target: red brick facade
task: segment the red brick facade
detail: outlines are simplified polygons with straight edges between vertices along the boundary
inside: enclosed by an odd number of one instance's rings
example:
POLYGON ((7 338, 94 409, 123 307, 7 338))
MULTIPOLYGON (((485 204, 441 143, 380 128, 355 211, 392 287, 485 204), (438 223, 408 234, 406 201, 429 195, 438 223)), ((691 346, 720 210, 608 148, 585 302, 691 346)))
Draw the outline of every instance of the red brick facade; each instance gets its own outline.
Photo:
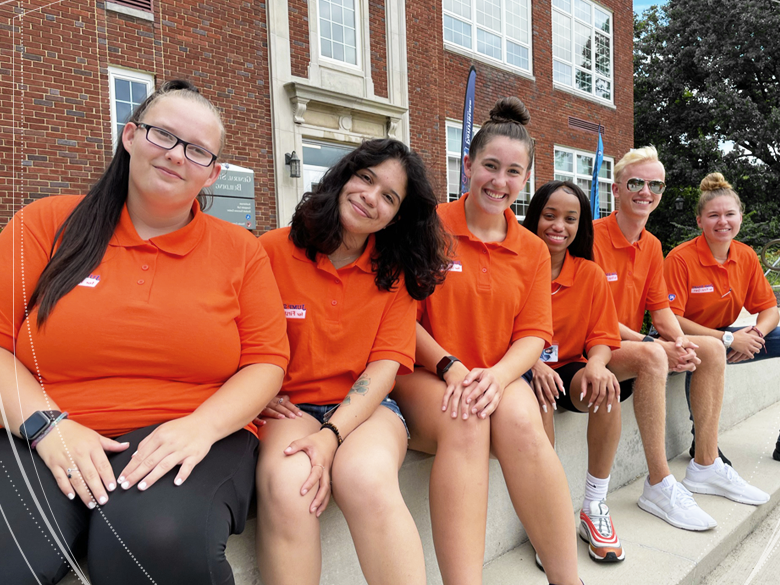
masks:
POLYGON ((293 76, 304 77, 308 77, 308 69, 310 61, 310 46, 308 5, 307 0, 288 0, 288 12, 290 35, 291 72, 293 76))
POLYGON ((84 193, 99 176, 111 158, 111 140, 108 65, 154 74, 155 82, 182 76, 191 80, 222 110, 228 138, 224 159, 254 169, 258 229, 277 227, 273 166, 265 4, 219 0, 197 4, 176 0, 155 3, 154 22, 104 9, 103 2, 88 3, 78 0, 65 0, 34 12, 30 2, 15 2, 0 6, 0 25, 4 34, 0 46, 0 66, 2 101, 0 108, 0 226, 24 203, 43 195, 84 193), (22 19, 20 6, 30 11, 22 19))
POLYGON ((370 43, 371 59, 371 74, 374 86, 374 92, 377 96, 388 97, 387 62, 387 44, 385 18, 385 4, 384 0, 369 0, 370 43))

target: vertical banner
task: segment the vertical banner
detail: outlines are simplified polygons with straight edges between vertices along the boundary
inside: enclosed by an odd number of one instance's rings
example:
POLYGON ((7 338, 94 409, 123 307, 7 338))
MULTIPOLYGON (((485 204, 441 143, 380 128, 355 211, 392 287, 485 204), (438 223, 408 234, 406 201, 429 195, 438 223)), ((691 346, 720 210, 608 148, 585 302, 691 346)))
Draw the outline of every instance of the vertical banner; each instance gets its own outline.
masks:
POLYGON ((601 133, 601 126, 599 123, 598 132, 598 139, 596 157, 594 164, 591 189, 590 198, 590 202, 593 220, 599 219, 600 215, 599 192, 599 188, 598 181, 600 169, 603 161, 604 148, 601 133))
POLYGON ((460 189, 460 195, 463 195, 469 189, 469 181, 465 174, 464 158, 469 152, 472 137, 475 93, 475 88, 476 70, 472 65, 469 71, 465 95, 462 131, 462 135, 460 189))

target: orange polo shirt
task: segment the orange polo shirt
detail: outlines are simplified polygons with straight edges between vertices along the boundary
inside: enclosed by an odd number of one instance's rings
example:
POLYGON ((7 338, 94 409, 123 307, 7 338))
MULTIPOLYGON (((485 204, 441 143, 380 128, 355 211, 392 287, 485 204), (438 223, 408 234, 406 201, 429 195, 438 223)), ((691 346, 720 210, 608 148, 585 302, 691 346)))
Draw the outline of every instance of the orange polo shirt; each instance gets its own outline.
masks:
POLYGON ((441 219, 456 241, 454 262, 445 281, 425 300, 418 303, 418 321, 446 351, 459 358, 470 369, 477 367, 492 367, 503 357, 514 341, 529 336, 542 338, 548 346, 552 338, 552 319, 549 289, 551 265, 547 247, 538 237, 519 225, 511 209, 506 210, 507 234, 503 242, 482 242, 469 231, 464 213, 467 194, 457 201, 438 205, 438 212, 441 219))
POLYGON ((275 364, 285 370, 289 357, 282 304, 266 252, 250 232, 202 213, 196 202, 193 207, 194 217, 188 225, 171 233, 144 241, 137 234, 125 207, 103 259, 90 276, 59 300, 41 331, 36 325, 37 308, 24 320, 25 300, 29 298, 48 259, 55 232, 81 198, 75 195, 42 198, 22 209, 0 235, 0 314, 0 347, 13 352, 34 375, 41 374, 44 389, 72 419, 109 437, 190 414, 243 366, 259 363, 275 364))
POLYGON ((771 286, 764 275, 756 253, 748 246, 740 242, 732 241, 726 263, 721 266, 714 258, 705 237, 701 235, 674 248, 667 257, 664 265, 665 277, 669 290, 669 298, 673 312, 705 327, 716 328, 729 326, 736 320, 743 306, 752 314, 778 306, 771 286))
POLYGON ((654 311, 669 307, 663 271, 663 255, 660 241, 648 231, 643 228, 639 240, 632 244, 627 241, 617 222, 617 210, 607 217, 594 221, 594 260, 606 273, 616 308, 619 321, 634 331, 641 331, 645 310, 654 311))
POLYGON ((415 302, 409 294, 402 277, 391 292, 377 289, 370 258, 374 250, 374 236, 370 237, 363 254, 354 262, 337 271, 326 255, 319 254, 315 263, 306 257, 305 250, 297 248, 289 238, 290 228, 282 228, 263 234, 260 239, 268 253, 284 304, 292 357, 283 385, 283 392, 288 393, 294 403, 339 404, 369 363, 380 360, 392 360, 400 363, 399 374, 410 373, 414 365, 415 343, 415 302))
POLYGON ((552 343, 558 345, 558 362, 547 362, 553 370, 573 362, 588 363, 583 353, 598 345, 605 345, 614 350, 620 348, 620 336, 618 319, 611 293, 603 271, 593 262, 586 259, 571 256, 567 250, 562 269, 558 277, 552 281, 552 309, 554 330, 552 343))

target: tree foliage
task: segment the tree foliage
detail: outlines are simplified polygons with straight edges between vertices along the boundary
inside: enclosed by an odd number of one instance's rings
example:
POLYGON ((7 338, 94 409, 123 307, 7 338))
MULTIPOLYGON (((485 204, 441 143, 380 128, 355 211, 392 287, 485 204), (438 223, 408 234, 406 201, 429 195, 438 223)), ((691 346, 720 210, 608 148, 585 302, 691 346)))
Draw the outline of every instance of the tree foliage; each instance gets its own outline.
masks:
POLYGON ((740 239, 756 248, 771 237, 780 237, 780 71, 780 2, 773 0, 669 0, 665 6, 651 8, 635 21, 634 57, 635 73, 635 145, 655 144, 666 169, 668 187, 660 207, 651 217, 648 228, 661 238, 667 249, 696 233, 694 213, 700 180, 709 172, 721 172, 741 196, 750 214, 744 222, 740 239), (680 196, 684 201, 684 211, 675 210, 675 201, 680 196))

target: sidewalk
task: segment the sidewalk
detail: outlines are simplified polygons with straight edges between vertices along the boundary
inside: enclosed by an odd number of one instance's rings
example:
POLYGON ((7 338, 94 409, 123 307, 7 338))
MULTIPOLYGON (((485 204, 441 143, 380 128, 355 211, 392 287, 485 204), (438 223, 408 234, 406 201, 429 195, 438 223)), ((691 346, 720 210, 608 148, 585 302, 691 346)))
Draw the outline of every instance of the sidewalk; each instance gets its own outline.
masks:
MULTIPOLYGON (((744 479, 771 494, 771 501, 760 507, 742 505, 720 497, 693 494, 699 505, 719 522, 715 530, 699 533, 677 529, 641 510, 636 503, 642 491, 643 477, 610 494, 608 500, 617 532, 627 555, 624 562, 606 566, 597 564, 589 559, 585 542, 578 541, 580 574, 586 584, 613 585, 694 585, 699 583, 772 512, 780 498, 780 462, 774 461, 771 456, 780 426, 780 401, 737 425, 721 436, 720 446, 744 479)), ((489 585, 546 584, 545 577, 534 564, 534 553, 528 542, 484 566, 484 584, 489 585)), ((670 461, 671 471, 679 481, 683 478, 689 457, 684 454, 670 461)))

